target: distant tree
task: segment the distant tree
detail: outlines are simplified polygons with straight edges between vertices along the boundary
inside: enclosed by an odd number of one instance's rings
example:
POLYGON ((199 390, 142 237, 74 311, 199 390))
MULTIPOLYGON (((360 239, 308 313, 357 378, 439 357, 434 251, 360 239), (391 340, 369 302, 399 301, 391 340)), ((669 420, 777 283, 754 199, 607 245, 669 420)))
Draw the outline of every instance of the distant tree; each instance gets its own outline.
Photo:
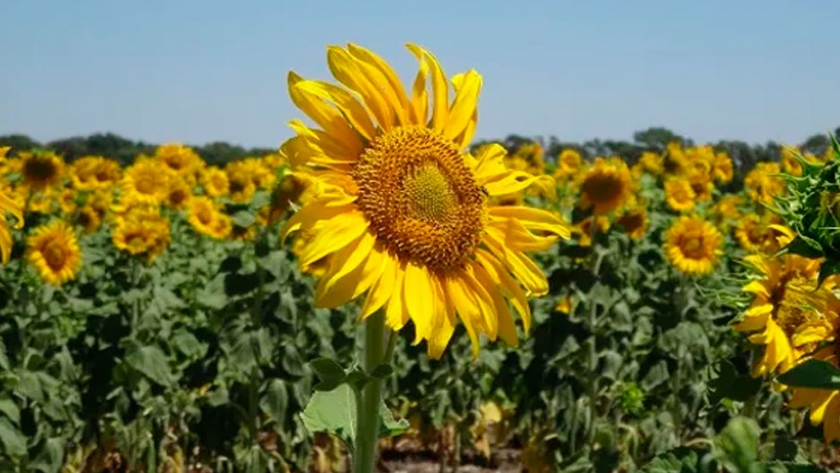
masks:
POLYGON ((683 137, 664 127, 649 127, 648 129, 634 133, 633 138, 635 143, 649 150, 664 151, 668 143, 675 141, 682 143, 684 145, 690 145, 691 141, 683 137))
POLYGON ((30 150, 30 149, 42 147, 42 144, 25 135, 19 134, 8 135, 0 136, 0 146, 6 147, 7 146, 12 148, 11 152, 30 150))
POLYGON ((800 150, 804 153, 808 153, 821 156, 825 153, 830 143, 829 137, 825 134, 815 134, 806 139, 800 146, 800 150))

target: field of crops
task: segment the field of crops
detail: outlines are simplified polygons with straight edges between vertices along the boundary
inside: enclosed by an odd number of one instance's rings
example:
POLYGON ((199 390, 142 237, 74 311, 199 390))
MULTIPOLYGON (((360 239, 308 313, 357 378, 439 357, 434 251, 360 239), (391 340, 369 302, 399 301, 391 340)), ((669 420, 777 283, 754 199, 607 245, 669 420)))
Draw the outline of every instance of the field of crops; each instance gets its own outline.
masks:
MULTIPOLYGON (((452 78, 457 93, 451 105, 424 82, 396 101, 409 107, 408 119, 392 102, 370 100, 361 82, 335 76, 366 100, 290 75, 291 97, 321 129, 292 122, 296 135, 276 152, 211 166, 192 147, 166 143, 124 165, 106 156, 66 157, 52 149, 0 148, 0 402, 0 471, 86 472, 341 471, 347 467, 357 428, 351 391, 382 381, 384 405, 378 465, 393 471, 457 471, 566 471, 827 471, 840 466, 833 442, 840 438, 840 382, 835 335, 840 329, 840 302, 832 275, 840 271, 832 228, 840 212, 839 150, 828 143, 817 153, 779 147, 762 162, 747 164, 724 147, 696 145, 687 140, 637 147, 632 156, 598 154, 588 147, 521 140, 471 144, 477 114, 464 97, 481 87, 473 71, 452 78), (391 328, 385 361, 372 370, 358 355, 376 318, 391 328), (460 212, 438 228, 412 226, 380 210, 398 205, 430 221, 460 212), (347 159, 337 137, 348 131, 375 136, 356 140, 362 157, 347 159), (446 239, 470 225, 479 227, 481 242, 446 239), (383 177, 391 157, 407 169, 401 181, 383 177), (350 222, 358 215, 372 223, 368 233, 356 233, 350 222), (396 263, 361 256, 383 249, 396 263), (416 160, 435 152, 434 165, 416 160), (385 285, 398 296, 381 299, 385 285), (304 92, 327 99, 318 106, 304 92), (453 259, 466 246, 473 254, 453 259)), ((351 49, 330 59, 359 62, 387 71, 387 64, 351 49)), ((421 70, 435 76, 437 64, 420 50, 421 70)))

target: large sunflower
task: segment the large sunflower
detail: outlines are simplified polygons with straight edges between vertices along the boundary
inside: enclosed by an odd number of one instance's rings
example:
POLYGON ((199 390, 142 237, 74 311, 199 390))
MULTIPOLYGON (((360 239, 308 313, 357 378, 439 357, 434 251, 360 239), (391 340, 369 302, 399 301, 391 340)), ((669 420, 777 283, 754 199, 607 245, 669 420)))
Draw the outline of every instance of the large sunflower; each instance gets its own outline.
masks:
MULTIPOLYGON (((765 345, 764 355, 756 362, 753 372, 754 376, 784 372, 791 368, 799 358, 816 347, 814 343, 806 343, 800 338, 799 343, 792 344, 792 337, 802 326, 820 320, 821 307, 836 307, 837 299, 832 290, 834 283, 830 279, 818 288, 817 281, 821 261, 792 254, 788 254, 778 257, 756 254, 745 257, 746 262, 755 269, 758 277, 744 287, 744 291, 755 295, 750 308, 745 312, 741 321, 734 327, 736 331, 751 333, 750 340, 753 344, 765 345)), ((792 232, 786 230, 780 240, 783 245, 792 239, 792 232)))
POLYGON ((169 184, 173 177, 173 171, 162 165, 157 161, 146 157, 138 159, 129 167, 125 171, 121 184, 122 200, 135 203, 156 205, 162 203, 168 197, 169 184))
POLYGON ((667 258, 679 271, 691 275, 702 275, 711 273, 714 269, 715 264, 722 253, 721 246, 724 237, 712 224, 696 217, 684 217, 678 219, 666 232, 664 248, 667 258))
MULTIPOLYGON (((809 407, 809 417, 812 425, 823 424, 823 435, 826 443, 830 444, 835 440, 840 439, 840 390, 836 390, 805 388, 795 388, 788 405, 793 408, 809 407)), ((795 348, 811 346, 823 342, 832 342, 816 352, 812 357, 835 365, 840 367, 840 317, 837 312, 837 307, 823 307, 824 313, 820 319, 804 323, 794 333, 791 341, 795 348)))
POLYGON ((75 234, 71 226, 62 220, 56 220, 48 224, 35 229, 32 235, 27 238, 26 259, 37 271, 43 281, 51 285, 59 286, 75 278, 82 264, 81 253, 75 234))
POLYGON ((190 199, 188 205, 188 220, 195 230, 200 233, 216 239, 224 239, 230 234, 232 227, 232 223, 229 216, 219 211, 216 204, 209 198, 204 196, 198 196, 190 199))
POLYGON ((464 151, 474 135, 477 119, 477 102, 482 80, 474 69, 451 78, 456 93, 451 101, 446 77, 435 56, 412 43, 407 48, 419 59, 420 69, 408 95, 391 67, 377 55, 356 45, 328 48, 327 58, 332 73, 344 87, 289 74, 290 99, 321 128, 311 128, 296 120, 290 123, 297 135, 282 146, 297 173, 310 173, 319 189, 313 198, 288 220, 282 231, 283 236, 295 231, 310 232, 311 237, 298 261, 304 267, 329 255, 329 265, 317 288, 315 298, 317 306, 334 308, 366 293, 361 319, 383 309, 387 325, 398 331, 411 319, 416 329, 416 343, 426 339, 430 356, 440 357, 455 329, 456 315, 462 320, 477 354, 480 334, 515 345, 517 337, 509 301, 519 314, 527 331, 531 325, 527 296, 545 294, 549 287, 541 269, 522 252, 545 250, 570 232, 554 214, 525 207, 489 207, 488 196, 519 192, 543 178, 504 167, 505 149, 497 145, 489 147, 476 158, 464 151), (428 77, 432 83, 431 91, 426 87, 428 77))
POLYGON ((11 198, 4 194, 0 188, 0 260, 3 264, 7 263, 10 257, 13 242, 8 222, 5 215, 10 212, 16 219, 16 228, 20 228, 23 224, 22 207, 11 198))

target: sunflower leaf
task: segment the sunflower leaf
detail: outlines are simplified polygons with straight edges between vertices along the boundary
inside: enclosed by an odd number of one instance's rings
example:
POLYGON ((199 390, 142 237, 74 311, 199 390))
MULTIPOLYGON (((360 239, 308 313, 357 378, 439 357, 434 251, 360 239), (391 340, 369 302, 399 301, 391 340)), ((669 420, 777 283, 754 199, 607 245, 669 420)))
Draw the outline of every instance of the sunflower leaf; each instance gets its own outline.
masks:
POLYGON ((828 362, 822 360, 810 359, 786 372, 777 377, 778 382, 789 386, 798 387, 812 388, 836 390, 840 389, 840 368, 828 362))

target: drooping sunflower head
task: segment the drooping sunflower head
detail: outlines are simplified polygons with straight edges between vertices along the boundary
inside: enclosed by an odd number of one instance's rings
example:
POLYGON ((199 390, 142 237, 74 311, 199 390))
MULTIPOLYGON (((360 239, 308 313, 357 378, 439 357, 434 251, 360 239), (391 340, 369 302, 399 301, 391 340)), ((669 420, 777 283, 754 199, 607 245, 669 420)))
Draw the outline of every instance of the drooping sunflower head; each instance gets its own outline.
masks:
POLYGON ((59 184, 64 171, 64 163, 63 159, 54 153, 40 151, 38 152, 24 152, 20 153, 21 165, 21 170, 24 185, 28 186, 37 192, 59 184))
POLYGON ((635 206, 622 213, 617 220, 618 225, 633 239, 636 240, 643 238, 647 227, 647 213, 644 206, 635 206))
POLYGON ((696 195, 691 184, 688 180, 681 177, 674 177, 665 181, 664 187, 666 202, 671 209, 680 212, 690 211, 694 208, 696 195))
POLYGON ((75 278, 82 265, 81 251, 78 245, 75 233, 70 225, 62 220, 55 220, 51 223, 36 228, 27 239, 26 259, 35 269, 43 281, 52 285, 59 286, 75 278))
POLYGON ((585 209, 591 209, 594 214, 601 215, 609 213, 617 209, 629 199, 632 193, 632 180, 629 168, 621 158, 615 157, 607 159, 598 158, 582 177, 580 183, 580 206, 585 209))
POLYGON ((93 207, 89 205, 87 205, 77 209, 75 217, 75 223, 84 229, 85 233, 90 234, 96 231, 101 226, 102 220, 99 212, 93 207))
POLYGON ((452 77, 455 94, 451 100, 445 74, 433 54, 413 45, 407 46, 422 64, 409 94, 389 65, 374 53, 355 45, 328 48, 327 58, 333 75, 345 87, 288 75, 291 100, 321 128, 311 128, 299 121, 290 122, 297 135, 280 148, 296 172, 308 173, 314 180, 311 198, 285 223, 283 236, 297 230, 307 235, 299 252, 299 264, 303 269, 326 258, 326 267, 315 294, 316 305, 333 308, 366 294, 361 319, 381 310, 389 327, 400 329, 410 320, 415 324, 416 343, 426 339, 431 356, 440 357, 452 335, 458 318, 465 326, 477 353, 480 334, 517 344, 517 336, 510 306, 520 313, 527 330, 531 320, 525 297, 547 293, 547 282, 541 270, 523 252, 548 249, 559 237, 568 237, 568 230, 555 214, 525 207, 496 207, 489 205, 490 197, 521 192, 536 183, 553 179, 505 168, 505 149, 498 145, 488 146, 476 157, 465 151, 474 133, 477 120, 477 100, 483 79, 475 70, 452 77))
POLYGON ((722 252, 721 247, 723 236, 713 224, 699 218, 683 216, 673 223, 666 233, 664 247, 666 256, 673 266, 683 273, 696 276, 708 274, 712 272, 722 252))

